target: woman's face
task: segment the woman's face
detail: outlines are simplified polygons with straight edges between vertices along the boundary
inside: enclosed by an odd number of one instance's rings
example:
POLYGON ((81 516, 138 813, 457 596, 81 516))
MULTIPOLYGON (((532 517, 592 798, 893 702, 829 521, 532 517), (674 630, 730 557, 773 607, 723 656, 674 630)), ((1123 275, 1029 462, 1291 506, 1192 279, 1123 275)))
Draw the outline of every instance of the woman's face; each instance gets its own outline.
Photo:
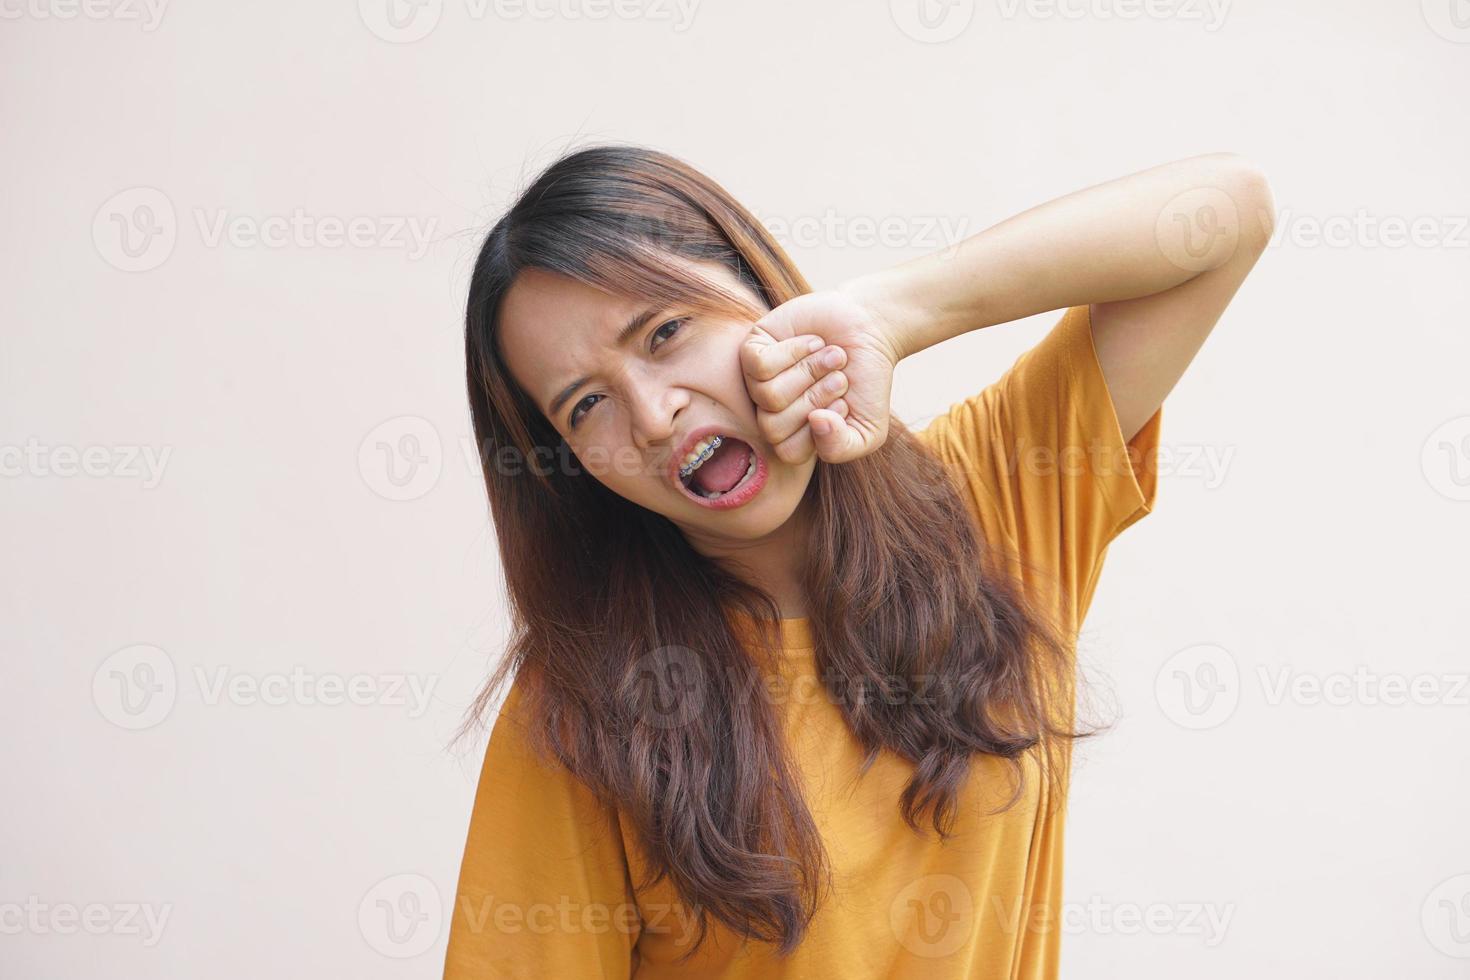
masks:
MULTIPOLYGON (((816 465, 816 456, 798 465, 782 462, 757 429, 756 408, 746 389, 738 352, 754 321, 656 307, 637 300, 610 295, 569 278, 529 268, 519 274, 502 303, 500 325, 501 351, 513 377, 567 442, 580 466, 621 497, 671 519, 695 544, 752 543, 780 529, 798 508, 816 465), (724 444, 705 448, 699 474, 689 470, 690 455, 706 437, 718 434, 724 444)), ((767 308, 758 295, 718 263, 677 260, 712 281, 747 296, 758 310, 767 308)))

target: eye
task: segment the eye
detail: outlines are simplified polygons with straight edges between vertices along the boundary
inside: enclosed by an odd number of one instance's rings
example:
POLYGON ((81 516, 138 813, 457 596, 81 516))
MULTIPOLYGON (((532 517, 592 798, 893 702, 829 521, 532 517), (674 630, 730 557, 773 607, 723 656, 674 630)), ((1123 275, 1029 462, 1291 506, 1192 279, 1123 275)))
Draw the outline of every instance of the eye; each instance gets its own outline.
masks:
MULTIPOLYGON (((678 332, 677 327, 688 321, 689 317, 683 317, 665 322, 653 332, 652 337, 656 340, 669 326, 673 326, 677 329, 664 336, 669 337, 678 332)), ((655 350, 663 344, 652 344, 650 349, 655 350)))
POLYGON ((591 399, 600 397, 596 395, 588 395, 575 405, 569 417, 569 423, 570 427, 575 428, 580 420, 581 415, 586 413, 578 410, 591 399))
MULTIPOLYGON (((656 342, 661 335, 665 338, 664 342, 678 332, 678 328, 688 321, 690 317, 682 317, 665 322, 652 332, 651 337, 650 350, 657 350, 664 344, 656 342), (667 331, 671 327, 676 329, 667 331)), ((596 402, 592 401, 586 410, 581 407, 591 399, 600 398, 596 395, 589 395, 574 406, 569 416, 569 426, 575 429, 581 418, 596 402)))

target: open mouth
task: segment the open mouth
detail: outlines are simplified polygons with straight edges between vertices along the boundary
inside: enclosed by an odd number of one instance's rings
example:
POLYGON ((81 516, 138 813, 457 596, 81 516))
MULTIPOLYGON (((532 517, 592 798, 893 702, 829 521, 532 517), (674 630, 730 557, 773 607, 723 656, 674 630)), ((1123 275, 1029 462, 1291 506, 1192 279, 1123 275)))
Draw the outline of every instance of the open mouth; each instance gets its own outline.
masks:
POLYGON ((678 470, 678 480, 689 493, 710 502, 736 499, 755 479, 760 469, 759 457, 751 446, 735 437, 716 434, 699 442, 681 464, 678 470))

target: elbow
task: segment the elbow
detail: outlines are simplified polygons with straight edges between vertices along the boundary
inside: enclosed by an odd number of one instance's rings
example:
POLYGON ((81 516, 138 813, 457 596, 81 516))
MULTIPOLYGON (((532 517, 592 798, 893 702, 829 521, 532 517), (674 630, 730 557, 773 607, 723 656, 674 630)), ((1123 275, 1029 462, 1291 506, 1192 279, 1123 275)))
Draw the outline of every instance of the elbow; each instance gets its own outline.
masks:
POLYGON ((1207 155, 1216 168, 1216 184, 1227 192, 1236 205, 1241 240, 1258 253, 1265 249, 1274 235, 1276 207, 1270 182, 1261 166, 1254 160, 1239 153, 1223 152, 1207 155))

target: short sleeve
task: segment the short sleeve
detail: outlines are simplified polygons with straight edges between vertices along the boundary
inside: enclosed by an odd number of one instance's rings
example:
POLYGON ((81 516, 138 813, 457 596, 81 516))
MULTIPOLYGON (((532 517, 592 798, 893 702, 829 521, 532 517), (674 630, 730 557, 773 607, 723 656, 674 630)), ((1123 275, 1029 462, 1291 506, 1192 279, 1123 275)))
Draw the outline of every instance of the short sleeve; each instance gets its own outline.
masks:
POLYGON ((1094 345, 1088 305, 1070 308, 1037 345, 1024 352, 996 383, 950 407, 918 435, 959 477, 984 528, 1007 539, 1002 543, 1019 556, 1025 577, 1040 571, 1063 588, 1062 611, 1079 627, 1090 603, 1108 546, 1126 528, 1154 509, 1162 406, 1130 440, 1125 441, 1094 345))
POLYGON ((485 980, 489 978, 630 977, 640 927, 616 811, 603 803, 564 767, 542 759, 532 751, 520 713, 520 686, 513 684, 492 730, 478 784, 451 917, 444 980, 485 980))

